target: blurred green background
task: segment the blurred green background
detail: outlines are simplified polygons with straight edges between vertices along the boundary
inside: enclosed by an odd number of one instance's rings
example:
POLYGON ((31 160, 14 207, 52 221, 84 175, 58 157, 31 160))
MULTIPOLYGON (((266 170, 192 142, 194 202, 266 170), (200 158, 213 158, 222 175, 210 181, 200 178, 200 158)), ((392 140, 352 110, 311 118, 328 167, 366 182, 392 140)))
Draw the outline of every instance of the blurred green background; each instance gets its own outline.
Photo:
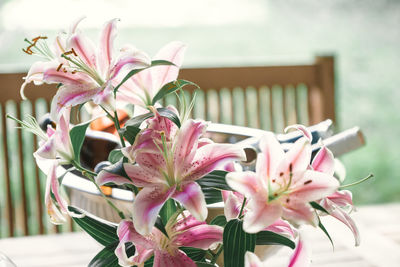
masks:
POLYGON ((44 33, 51 37, 83 13, 88 17, 80 26, 95 38, 104 21, 116 17, 121 18, 117 47, 128 42, 152 54, 169 41, 180 40, 188 44, 184 66, 225 66, 287 64, 312 62, 315 55, 335 54, 336 63, 336 86, 338 129, 342 130, 359 125, 365 134, 368 145, 341 158, 347 169, 347 182, 352 182, 373 173, 375 178, 353 188, 355 203, 360 204, 400 201, 400 178, 398 170, 400 138, 399 92, 400 75, 400 1, 346 0, 286 0, 282 1, 262 0, 178 1, 133 1, 123 0, 107 1, 103 0, 65 1, 37 0, 0 0, 0 72, 26 71, 35 58, 27 56, 20 49, 25 46, 24 37, 31 38, 44 33))

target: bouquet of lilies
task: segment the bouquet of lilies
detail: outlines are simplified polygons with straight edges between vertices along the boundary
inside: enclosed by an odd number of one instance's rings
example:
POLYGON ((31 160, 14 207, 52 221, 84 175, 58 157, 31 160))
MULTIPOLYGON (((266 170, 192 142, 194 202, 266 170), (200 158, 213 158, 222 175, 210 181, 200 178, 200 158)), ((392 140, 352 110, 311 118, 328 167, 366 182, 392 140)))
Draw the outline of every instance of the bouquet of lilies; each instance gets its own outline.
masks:
POLYGON ((329 215, 338 219, 351 229, 355 238, 355 245, 359 245, 359 233, 349 214, 353 206, 351 191, 346 191, 334 174, 334 156, 324 145, 312 158, 311 134, 306 127, 299 125, 291 126, 302 135, 288 151, 284 151, 274 134, 268 132, 260 139, 255 171, 242 171, 239 162, 247 159, 243 147, 236 144, 218 144, 203 136, 207 129, 208 122, 188 118, 194 102, 188 103, 181 88, 187 85, 196 86, 193 82, 177 79, 186 47, 181 42, 172 42, 163 47, 152 59, 145 53, 132 46, 125 46, 116 52, 113 47, 118 19, 105 23, 98 47, 78 29, 79 20, 71 26, 69 31, 60 33, 49 47, 43 35, 27 41, 29 45, 23 52, 40 56, 44 59, 33 64, 21 88, 21 96, 29 82, 55 84, 58 88, 52 101, 50 114, 54 124, 49 124, 44 132, 33 117, 17 122, 40 138, 39 148, 34 154, 37 163, 47 174, 45 203, 50 220, 55 224, 62 224, 69 215, 88 233, 105 247, 92 260, 88 266, 154 266, 158 267, 215 266, 224 262, 225 266, 267 266, 270 253, 255 253, 256 246, 265 252, 272 247, 287 246, 294 250, 287 266, 309 266, 311 261, 309 248, 299 229, 302 225, 307 224, 320 228, 329 236, 319 217, 329 215), (99 170, 87 169, 80 163, 80 152, 90 121, 74 125, 70 125, 71 109, 83 106, 95 110, 112 120, 119 136, 121 147, 112 151, 108 158, 110 164, 99 170), (66 171, 78 171, 93 182, 110 205, 122 218, 118 225, 105 221, 69 204, 61 189, 63 176, 57 176, 56 170, 62 165, 71 165, 66 171), (135 195, 130 214, 122 212, 101 190, 102 185, 125 185, 135 195), (224 201, 224 214, 209 219, 207 205, 224 201), (160 102, 167 94, 177 94, 180 101, 179 111, 173 106, 162 107, 160 102), (135 114, 121 127, 117 109, 136 107, 135 114))

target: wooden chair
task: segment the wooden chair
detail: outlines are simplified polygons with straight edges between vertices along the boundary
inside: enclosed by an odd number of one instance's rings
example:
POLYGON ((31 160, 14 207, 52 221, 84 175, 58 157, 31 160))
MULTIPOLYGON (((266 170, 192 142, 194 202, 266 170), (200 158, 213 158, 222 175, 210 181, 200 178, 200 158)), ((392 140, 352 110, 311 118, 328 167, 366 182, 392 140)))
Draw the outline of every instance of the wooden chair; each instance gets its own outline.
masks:
MULTIPOLYGON (((194 117, 199 117, 216 122, 238 124, 277 131, 282 131, 284 126, 294 123, 313 124, 328 118, 335 120, 334 85, 334 57, 317 57, 315 64, 294 66, 248 67, 213 68, 203 68, 181 69, 180 78, 195 82, 201 87, 203 91, 196 90, 198 97, 193 113, 194 117)), ((29 85, 26 90, 26 94, 30 102, 21 100, 19 90, 25 73, 14 73, 12 74, 0 74, 0 89, 2 152, 0 163, 2 167, 0 174, 0 237, 20 235, 43 234, 61 230, 49 226, 43 202, 44 188, 44 179, 40 179, 40 173, 33 160, 32 152, 36 150, 37 137, 27 133, 22 133, 14 128, 16 124, 4 118, 7 113, 11 113, 19 119, 24 118, 25 113, 38 117, 49 110, 49 104, 56 91, 55 85, 45 85, 39 86, 29 85)), ((71 231, 75 227, 70 223, 64 230, 71 231)), ((172 95, 166 102, 176 101, 172 95)), ((195 90, 188 88, 188 93, 193 94, 195 90)))

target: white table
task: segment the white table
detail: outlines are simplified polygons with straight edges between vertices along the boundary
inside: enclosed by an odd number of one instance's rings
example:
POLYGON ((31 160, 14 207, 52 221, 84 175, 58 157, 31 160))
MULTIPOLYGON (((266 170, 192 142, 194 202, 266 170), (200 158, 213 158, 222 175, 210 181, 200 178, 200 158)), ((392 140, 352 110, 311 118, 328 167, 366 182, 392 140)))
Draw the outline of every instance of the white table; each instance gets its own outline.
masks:
MULTIPOLYGON (((304 229, 313 249, 313 266, 330 267, 395 267, 400 266, 400 204, 390 204, 386 205, 368 206, 359 208, 358 212, 353 214, 361 233, 361 247, 354 248, 354 241, 351 233, 345 226, 334 220, 324 220, 324 224, 330 233, 335 243, 335 251, 333 252, 329 241, 321 231, 309 227, 304 229)), ((0 240, 0 251, 8 256, 20 267, 43 267, 66 266, 71 267, 86 266, 102 247, 84 232, 55 235, 37 236, 4 239, 0 240)), ((270 261, 269 267, 285 266, 287 259, 286 254, 288 250, 282 249, 270 261)))

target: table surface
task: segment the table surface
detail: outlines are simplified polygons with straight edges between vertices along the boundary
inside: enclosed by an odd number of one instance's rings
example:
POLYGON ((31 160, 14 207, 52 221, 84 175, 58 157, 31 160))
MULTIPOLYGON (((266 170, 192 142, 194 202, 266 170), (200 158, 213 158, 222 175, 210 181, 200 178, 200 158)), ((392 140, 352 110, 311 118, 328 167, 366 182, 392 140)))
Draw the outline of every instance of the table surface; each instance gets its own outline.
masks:
MULTIPOLYGON (((361 243, 360 247, 354 247, 354 239, 349 229, 339 222, 328 218, 324 218, 324 223, 331 235, 335 245, 334 252, 328 239, 320 230, 309 227, 304 228, 305 237, 310 241, 313 252, 312 256, 313 260, 312 266, 331 267, 337 266, 346 267, 393 267, 400 266, 400 204, 381 205, 360 207, 352 216, 356 221, 361 233, 361 243)), ((67 266, 71 267, 86 266, 102 247, 88 235, 82 232, 64 234, 0 239, 0 251, 10 258, 20 267, 40 267, 67 266)), ((287 253, 291 252, 282 248, 275 256, 270 259, 268 267, 287 266, 287 253)))

